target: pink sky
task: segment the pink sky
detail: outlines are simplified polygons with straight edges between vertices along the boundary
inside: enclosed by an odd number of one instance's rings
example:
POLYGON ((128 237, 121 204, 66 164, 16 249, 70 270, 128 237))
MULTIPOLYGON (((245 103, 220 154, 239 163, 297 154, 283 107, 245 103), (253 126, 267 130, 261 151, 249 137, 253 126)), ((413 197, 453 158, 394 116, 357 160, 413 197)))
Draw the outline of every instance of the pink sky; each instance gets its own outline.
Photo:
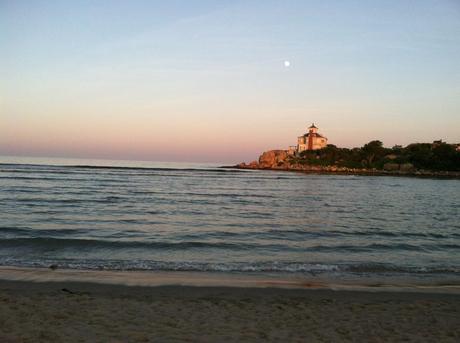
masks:
POLYGON ((46 156, 173 161, 221 162, 232 163, 256 159, 262 151, 296 145, 296 139, 313 121, 332 144, 344 147, 360 146, 377 138, 389 146, 442 139, 452 143, 460 143, 460 8, 452 1, 420 1, 415 7, 411 2, 391 1, 374 4, 341 2, 230 2, 169 4, 157 2, 113 2, 106 6, 99 2, 14 2, 0 2, 0 155, 46 156))

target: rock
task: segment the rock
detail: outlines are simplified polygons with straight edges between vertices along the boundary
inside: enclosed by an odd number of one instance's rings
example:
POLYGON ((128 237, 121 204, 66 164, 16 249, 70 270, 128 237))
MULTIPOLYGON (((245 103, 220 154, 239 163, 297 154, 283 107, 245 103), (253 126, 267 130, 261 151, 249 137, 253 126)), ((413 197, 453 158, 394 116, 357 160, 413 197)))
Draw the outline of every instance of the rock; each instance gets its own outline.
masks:
POLYGON ((277 168, 281 167, 285 164, 288 157, 289 156, 286 150, 271 150, 263 153, 259 158, 258 166, 261 168, 277 168))
POLYGON ((236 168, 247 169, 258 169, 259 167, 259 165, 257 161, 253 161, 248 164, 247 164, 244 162, 240 163, 236 165, 236 168))
POLYGON ((259 165, 257 161, 253 161, 251 162, 250 162, 248 166, 249 168, 253 168, 255 169, 259 167, 259 165))
POLYGON ((395 171, 399 170, 400 166, 400 165, 396 163, 392 163, 388 162, 390 163, 386 163, 383 165, 383 169, 386 171, 395 171))
POLYGON ((60 290, 69 294, 79 294, 77 293, 72 291, 66 288, 63 288, 60 290))
POLYGON ((395 160, 398 156, 394 154, 388 154, 390 155, 386 155, 385 158, 389 160, 395 160))
POLYGON ((49 266, 50 269, 55 270, 59 267, 57 266, 59 265, 53 264, 49 266))
POLYGON ((406 172, 411 172, 415 170, 413 169, 415 169, 413 164, 409 163, 405 163, 400 165, 400 170, 406 172))

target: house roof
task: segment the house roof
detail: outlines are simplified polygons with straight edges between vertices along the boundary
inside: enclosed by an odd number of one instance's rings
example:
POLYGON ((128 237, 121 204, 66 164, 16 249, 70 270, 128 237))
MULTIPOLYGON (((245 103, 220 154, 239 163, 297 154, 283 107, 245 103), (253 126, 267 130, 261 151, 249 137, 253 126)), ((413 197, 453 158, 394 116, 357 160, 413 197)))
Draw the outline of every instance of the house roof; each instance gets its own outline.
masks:
MULTIPOLYGON (((324 136, 318 133, 312 133, 312 136, 321 138, 325 138, 324 136)), ((301 137, 308 137, 310 134, 311 133, 306 133, 301 137)))

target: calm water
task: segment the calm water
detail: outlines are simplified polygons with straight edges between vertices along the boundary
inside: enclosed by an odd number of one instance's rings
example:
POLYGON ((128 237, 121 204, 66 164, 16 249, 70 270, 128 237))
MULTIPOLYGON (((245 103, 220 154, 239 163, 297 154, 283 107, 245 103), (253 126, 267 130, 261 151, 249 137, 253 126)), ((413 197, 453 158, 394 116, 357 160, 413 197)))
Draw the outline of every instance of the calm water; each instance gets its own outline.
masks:
POLYGON ((0 172, 0 265, 47 266, 54 263, 67 268, 207 271, 283 273, 297 273, 309 275, 372 275, 427 276, 441 280, 460 281, 460 181, 386 177, 311 175, 281 172, 225 170, 212 165, 168 164, 109 161, 55 160, 23 160, 1 157, 0 172), (114 165, 119 167, 91 168, 82 165, 114 165))

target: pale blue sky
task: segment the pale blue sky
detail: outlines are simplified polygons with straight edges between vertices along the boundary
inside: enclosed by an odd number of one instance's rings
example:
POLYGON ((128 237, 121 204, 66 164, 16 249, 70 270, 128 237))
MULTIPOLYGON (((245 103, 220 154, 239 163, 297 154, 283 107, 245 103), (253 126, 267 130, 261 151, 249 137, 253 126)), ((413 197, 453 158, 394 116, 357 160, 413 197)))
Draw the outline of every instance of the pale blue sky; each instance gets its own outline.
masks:
POLYGON ((261 151, 295 144, 296 139, 311 122, 315 122, 332 143, 341 146, 359 146, 372 139, 380 139, 388 146, 443 138, 450 142, 460 142, 460 1, 196 1, 0 1, 0 154, 136 159, 238 162, 255 158, 261 151), (290 60, 291 67, 284 67, 284 60, 290 60))

